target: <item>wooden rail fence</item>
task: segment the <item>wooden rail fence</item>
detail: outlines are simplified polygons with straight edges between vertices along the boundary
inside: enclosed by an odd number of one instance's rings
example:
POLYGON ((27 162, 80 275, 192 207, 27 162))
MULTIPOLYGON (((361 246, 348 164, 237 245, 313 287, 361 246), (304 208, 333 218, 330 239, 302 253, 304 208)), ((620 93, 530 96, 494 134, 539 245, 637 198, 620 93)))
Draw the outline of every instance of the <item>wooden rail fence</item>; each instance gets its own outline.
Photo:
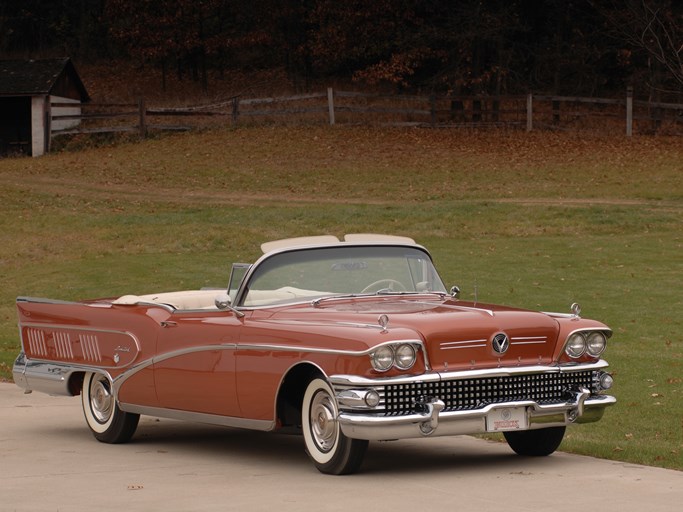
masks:
MULTIPOLYGON (((142 98, 135 104, 113 103, 80 104, 80 114, 51 115, 52 125, 68 123, 69 128, 51 131, 51 136, 84 133, 136 132, 144 138, 150 130, 185 130, 218 124, 237 124, 254 122, 258 119, 285 119, 287 123, 376 124, 398 126, 458 127, 502 126, 515 127, 529 131, 536 129, 556 129, 565 130, 590 128, 602 131, 617 131, 631 137, 634 132, 651 133, 666 127, 672 134, 683 135, 683 104, 639 101, 634 99, 633 90, 629 88, 624 98, 619 99, 572 97, 528 94, 524 96, 477 96, 391 95, 333 90, 329 88, 325 92, 266 98, 249 98, 235 97, 215 104, 177 108, 149 108, 142 98)), ((74 107, 73 103, 52 103, 55 112, 61 107, 74 107)))

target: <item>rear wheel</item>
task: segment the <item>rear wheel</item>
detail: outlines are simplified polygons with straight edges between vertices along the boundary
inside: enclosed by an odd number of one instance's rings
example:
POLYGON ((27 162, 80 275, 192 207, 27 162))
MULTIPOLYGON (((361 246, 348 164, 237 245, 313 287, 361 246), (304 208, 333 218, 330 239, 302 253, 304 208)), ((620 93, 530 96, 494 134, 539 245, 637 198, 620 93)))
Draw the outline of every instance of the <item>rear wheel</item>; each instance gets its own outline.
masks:
POLYGON ((309 456, 319 471, 323 473, 339 475, 352 473, 358 470, 361 464, 368 445, 368 441, 347 438, 341 431, 338 420, 338 408, 330 385, 324 380, 320 378, 314 378, 308 385, 304 395, 302 410, 302 426, 306 449, 309 456))
POLYGON ((86 421, 95 438, 102 442, 109 443, 124 443, 130 440, 138 426, 139 415, 121 411, 117 404, 112 391, 112 384, 106 376, 96 373, 86 373, 81 394, 83 410, 86 421))
POLYGON ((565 426, 533 430, 504 432, 505 439, 509 445, 518 455, 527 456, 546 456, 551 454, 558 448, 562 441, 566 428, 565 426))

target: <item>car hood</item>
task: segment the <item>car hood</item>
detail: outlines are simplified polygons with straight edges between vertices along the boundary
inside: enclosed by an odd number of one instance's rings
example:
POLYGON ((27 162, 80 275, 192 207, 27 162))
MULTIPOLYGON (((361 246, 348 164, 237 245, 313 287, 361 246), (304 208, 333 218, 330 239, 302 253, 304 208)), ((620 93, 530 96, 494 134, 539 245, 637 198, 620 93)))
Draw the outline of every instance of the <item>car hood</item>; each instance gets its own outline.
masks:
MULTIPOLYGON (((449 300, 412 299, 395 297, 323 301, 316 306, 310 305, 281 309, 271 316, 271 320, 315 323, 319 327, 325 325, 332 327, 344 325, 345 329, 350 325, 357 325, 367 331, 368 325, 379 328, 380 318, 386 314, 385 340, 394 333, 398 339, 404 339, 412 333, 413 337, 424 342, 430 364, 434 370, 443 371, 455 369, 536 364, 548 364, 552 362, 558 339, 559 323, 548 314, 506 307, 449 300)), ((377 340, 377 336, 368 336, 368 340, 377 340)))

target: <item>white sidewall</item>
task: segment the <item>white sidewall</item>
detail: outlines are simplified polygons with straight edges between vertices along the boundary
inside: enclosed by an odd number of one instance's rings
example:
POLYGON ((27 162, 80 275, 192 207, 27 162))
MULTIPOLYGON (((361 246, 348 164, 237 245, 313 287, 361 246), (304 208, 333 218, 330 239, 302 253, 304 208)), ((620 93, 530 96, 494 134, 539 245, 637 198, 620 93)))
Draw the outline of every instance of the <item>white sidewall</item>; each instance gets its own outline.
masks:
POLYGON ((116 411, 115 408, 106 423, 100 423, 95 417, 91 409, 90 396, 90 390, 92 381, 95 376, 95 373, 86 373, 83 383, 83 388, 81 394, 83 409, 86 421, 91 429, 95 432, 101 434, 106 432, 110 427, 113 422, 116 415, 116 411))
MULTIPOLYGON (((333 391, 327 382, 321 379, 314 379, 309 383, 304 396, 302 407, 302 426, 305 443, 309 454, 318 464, 325 464, 331 461, 337 453, 340 437, 339 423, 335 419, 336 431, 335 442, 332 448, 329 452, 324 452, 320 451, 315 441, 311 432, 310 417, 310 411, 311 403, 317 391, 322 390, 326 391, 334 402, 334 395, 333 391)), ((337 412, 335 405, 335 417, 337 412)))

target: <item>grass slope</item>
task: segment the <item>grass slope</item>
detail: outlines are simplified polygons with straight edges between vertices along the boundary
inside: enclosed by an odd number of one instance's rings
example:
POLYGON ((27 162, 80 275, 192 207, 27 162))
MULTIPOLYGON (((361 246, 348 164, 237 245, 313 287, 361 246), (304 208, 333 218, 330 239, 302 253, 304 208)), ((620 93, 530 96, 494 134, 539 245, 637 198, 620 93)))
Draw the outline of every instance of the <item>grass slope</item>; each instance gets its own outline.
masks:
POLYGON ((603 422, 569 429, 562 450, 683 470, 683 286, 683 148, 678 138, 585 138, 566 134, 311 127, 262 127, 179 135, 44 157, 0 160, 0 375, 11 379, 11 364, 19 349, 13 300, 19 295, 72 299, 226 285, 230 262, 255 260, 260 242, 272 239, 320 233, 381 232, 408 235, 430 248, 447 284, 459 283, 465 297, 543 310, 568 311, 569 303, 579 300, 586 316, 603 320, 616 331, 606 355, 615 374, 618 405, 607 411, 603 422))

